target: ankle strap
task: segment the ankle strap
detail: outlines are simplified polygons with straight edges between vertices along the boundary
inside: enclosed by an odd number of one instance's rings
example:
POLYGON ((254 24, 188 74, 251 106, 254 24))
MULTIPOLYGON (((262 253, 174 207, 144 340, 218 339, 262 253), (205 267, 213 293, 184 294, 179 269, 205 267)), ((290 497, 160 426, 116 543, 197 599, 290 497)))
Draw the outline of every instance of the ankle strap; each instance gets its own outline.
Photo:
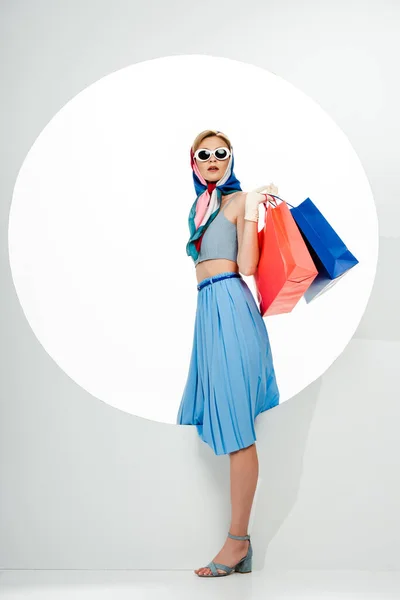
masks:
POLYGON ((228 537, 233 538, 231 539, 242 540, 250 540, 250 535, 241 536, 237 536, 232 534, 229 532, 228 533, 228 537))

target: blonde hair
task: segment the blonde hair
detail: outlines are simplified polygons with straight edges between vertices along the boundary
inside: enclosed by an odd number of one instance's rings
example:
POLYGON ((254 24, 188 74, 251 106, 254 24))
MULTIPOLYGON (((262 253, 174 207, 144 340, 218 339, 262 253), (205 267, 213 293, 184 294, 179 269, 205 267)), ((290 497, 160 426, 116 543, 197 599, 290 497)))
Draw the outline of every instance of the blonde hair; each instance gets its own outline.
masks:
POLYGON ((208 129, 203 131, 197 135, 192 145, 192 149, 193 153, 197 150, 203 140, 208 137, 215 136, 220 138, 227 144, 229 149, 233 149, 231 143, 228 137, 220 131, 208 129))

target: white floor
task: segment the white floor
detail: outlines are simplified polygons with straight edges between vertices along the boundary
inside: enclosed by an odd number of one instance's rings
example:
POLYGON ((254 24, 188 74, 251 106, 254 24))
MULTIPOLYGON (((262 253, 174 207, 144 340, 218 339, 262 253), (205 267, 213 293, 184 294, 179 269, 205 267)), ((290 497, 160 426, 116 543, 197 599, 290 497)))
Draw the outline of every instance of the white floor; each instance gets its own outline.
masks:
POLYGON ((209 582, 189 571, 44 571, 6 570, 0 572, 0 598, 10 600, 26 598, 33 600, 93 599, 98 600, 111 598, 115 599, 154 600, 166 599, 183 600, 225 599, 234 600, 334 600, 338 599, 353 600, 383 600, 400 598, 400 571, 300 571, 296 570, 276 572, 268 571, 254 571, 250 574, 236 574, 209 582))

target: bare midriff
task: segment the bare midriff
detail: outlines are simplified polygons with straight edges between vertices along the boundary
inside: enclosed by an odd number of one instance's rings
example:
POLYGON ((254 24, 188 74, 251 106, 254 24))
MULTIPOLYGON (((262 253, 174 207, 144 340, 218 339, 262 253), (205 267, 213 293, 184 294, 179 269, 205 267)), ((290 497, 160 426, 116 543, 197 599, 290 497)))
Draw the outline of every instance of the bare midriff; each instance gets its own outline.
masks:
MULTIPOLYGON (((237 262, 221 258, 204 260, 196 265, 196 273, 197 283, 206 278, 217 275, 220 273, 229 272, 239 272, 237 262)), ((229 206, 224 212, 224 217, 236 225, 237 217, 237 206, 234 198, 229 206)), ((223 210, 225 205, 233 195, 221 196, 221 210, 223 210)), ((235 196, 239 196, 236 192, 235 196)))

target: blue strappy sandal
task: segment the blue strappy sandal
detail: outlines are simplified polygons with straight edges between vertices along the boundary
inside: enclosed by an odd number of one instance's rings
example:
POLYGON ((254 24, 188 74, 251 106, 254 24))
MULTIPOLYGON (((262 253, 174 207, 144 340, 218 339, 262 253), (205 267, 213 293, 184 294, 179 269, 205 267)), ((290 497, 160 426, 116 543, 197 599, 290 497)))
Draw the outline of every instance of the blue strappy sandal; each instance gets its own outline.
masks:
POLYGON ((241 536, 237 536, 233 535, 228 532, 228 537, 239 540, 249 540, 249 544, 248 551, 245 557, 242 558, 235 566, 231 567, 212 561, 203 568, 208 568, 211 570, 211 574, 196 574, 200 577, 215 577, 226 576, 231 574, 235 572, 242 573, 250 573, 252 570, 252 558, 253 552, 251 544, 250 535, 241 536), (217 569, 225 570, 225 573, 219 573, 217 569))

